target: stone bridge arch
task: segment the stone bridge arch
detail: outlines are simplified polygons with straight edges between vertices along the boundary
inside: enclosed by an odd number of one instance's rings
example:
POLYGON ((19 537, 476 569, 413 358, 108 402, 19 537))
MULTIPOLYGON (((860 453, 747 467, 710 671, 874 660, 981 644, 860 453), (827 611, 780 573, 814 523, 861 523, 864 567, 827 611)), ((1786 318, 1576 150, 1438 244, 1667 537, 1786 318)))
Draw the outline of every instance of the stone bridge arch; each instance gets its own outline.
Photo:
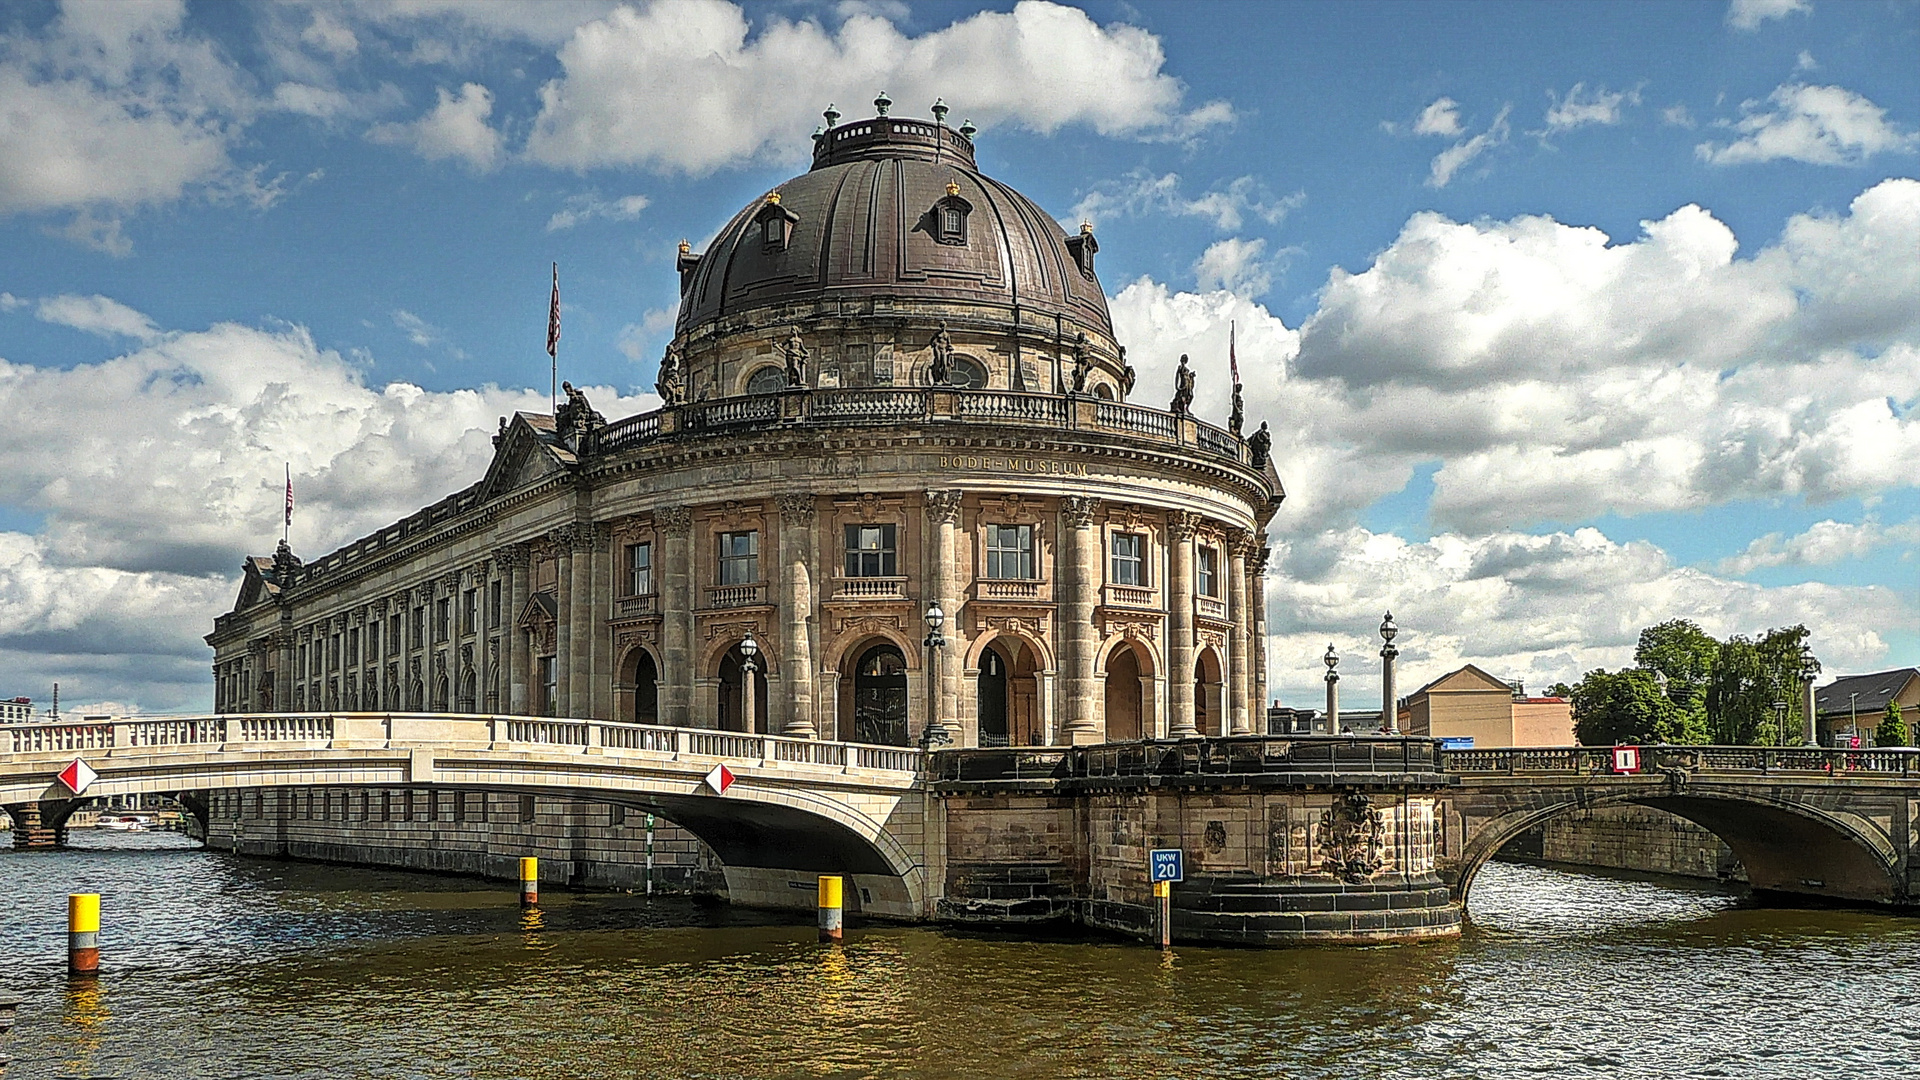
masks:
POLYGON ((1530 828, 1577 810, 1634 804, 1664 811, 1696 824, 1725 842, 1745 867, 1754 894, 1775 899, 1899 905, 1912 903, 1906 880, 1904 844, 1888 831, 1897 815, 1889 815, 1884 826, 1875 815, 1834 809, 1787 785, 1739 782, 1674 785, 1659 778, 1597 778, 1594 783, 1505 786, 1477 792, 1470 778, 1448 800, 1447 817, 1459 814, 1465 839, 1456 856, 1441 858, 1439 868, 1455 902, 1465 909, 1476 874, 1507 843, 1530 828))

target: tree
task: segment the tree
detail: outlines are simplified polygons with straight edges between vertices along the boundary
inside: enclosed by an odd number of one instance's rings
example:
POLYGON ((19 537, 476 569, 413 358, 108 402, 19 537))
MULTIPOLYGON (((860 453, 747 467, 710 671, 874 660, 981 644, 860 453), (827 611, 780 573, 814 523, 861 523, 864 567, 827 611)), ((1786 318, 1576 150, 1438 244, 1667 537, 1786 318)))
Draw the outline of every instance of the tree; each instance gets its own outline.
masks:
POLYGON ((1645 628, 1640 633, 1634 655, 1635 666, 1657 673, 1665 679, 1665 693, 1686 715, 1688 727, 1704 733, 1707 728, 1706 717, 1707 691, 1722 645, 1691 620, 1675 619, 1645 628))
POLYGON ((1792 627, 1771 629, 1757 641, 1738 634, 1720 643, 1708 682, 1705 705, 1712 741, 1727 745, 1771 745, 1780 740, 1780 720, 1774 709, 1774 702, 1788 703, 1787 725, 1790 731, 1801 717, 1799 686, 1803 648, 1809 632, 1802 624, 1792 627))
POLYGON ((1698 741, 1698 732, 1688 730, 1686 714, 1661 689, 1652 672, 1645 669, 1626 669, 1612 673, 1596 668, 1572 688, 1576 735, 1581 745, 1605 746, 1623 743, 1682 743, 1698 741))
POLYGON ((1898 702, 1889 701, 1882 721, 1875 730, 1874 739, 1876 745, 1894 747, 1909 745, 1909 733, 1902 717, 1902 711, 1898 702))

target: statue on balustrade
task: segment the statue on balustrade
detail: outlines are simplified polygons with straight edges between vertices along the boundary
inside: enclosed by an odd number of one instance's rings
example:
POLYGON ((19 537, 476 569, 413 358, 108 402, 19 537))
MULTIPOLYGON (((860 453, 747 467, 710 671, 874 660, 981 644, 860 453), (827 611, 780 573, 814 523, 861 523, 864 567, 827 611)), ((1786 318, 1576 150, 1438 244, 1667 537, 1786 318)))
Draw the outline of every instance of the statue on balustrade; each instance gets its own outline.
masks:
POLYGON ((1082 331, 1077 334, 1073 345, 1072 358, 1072 392, 1076 394, 1084 393, 1091 365, 1088 354, 1086 334, 1082 331))
POLYGON ((1123 344, 1117 347, 1122 366, 1121 381, 1122 397, 1131 395, 1135 387, 1137 376, 1136 369, 1126 360, 1126 348, 1123 344))
POLYGON ((1263 468, 1267 463, 1270 456, 1271 437, 1268 430, 1268 423, 1263 421, 1257 431, 1247 438, 1247 445, 1249 452, 1251 465, 1256 468, 1263 468))
POLYGON ((929 382, 933 385, 946 385, 950 380, 950 375, 953 349, 950 335, 946 323, 942 321, 932 338, 930 344, 932 354, 929 371, 929 382))
POLYGON ((1174 415, 1184 417, 1190 415, 1195 391, 1195 376, 1189 365, 1189 355, 1181 354, 1175 380, 1175 392, 1169 409, 1174 415))
POLYGON ((1229 424, 1230 430, 1237 437, 1242 434, 1244 419, 1244 404, 1242 383, 1237 382, 1233 383, 1229 424))
POLYGON ((685 372, 680 347, 676 344, 670 343, 662 360, 656 384, 656 390, 666 407, 677 407, 686 404, 685 372))
POLYGON ((791 387, 803 387, 806 381, 806 365, 809 355, 809 351, 804 344, 796 326, 790 335, 784 348, 785 370, 787 385, 791 387))

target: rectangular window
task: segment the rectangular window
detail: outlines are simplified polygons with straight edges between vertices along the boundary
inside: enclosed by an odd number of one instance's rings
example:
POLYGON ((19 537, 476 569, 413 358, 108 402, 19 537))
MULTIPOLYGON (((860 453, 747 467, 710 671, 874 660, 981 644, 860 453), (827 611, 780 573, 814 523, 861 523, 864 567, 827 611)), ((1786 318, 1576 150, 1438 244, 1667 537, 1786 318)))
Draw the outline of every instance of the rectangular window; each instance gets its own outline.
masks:
POLYGON ((474 634, 478 629, 478 591, 472 589, 464 591, 462 599, 462 634, 474 634))
POLYGON ((359 665, 359 643, 360 631, 356 628, 348 630, 347 637, 347 648, 346 662, 348 667, 353 667, 359 665))
POLYGON ((381 624, 374 621, 367 626, 366 654, 369 661, 377 660, 380 655, 381 633, 381 624))
POLYGON ((411 647, 417 649, 422 647, 424 640, 425 612, 424 606, 417 606, 412 609, 413 613, 411 625, 411 647))
POLYGON ((1035 576, 1034 569, 1032 526, 1026 525, 1011 526, 989 525, 987 529, 987 578, 992 579, 1030 579, 1035 576))
POLYGON ((637 596, 651 595, 655 592, 651 559, 651 542, 631 544, 627 547, 630 572, 630 595, 637 596))
POLYGON ((495 581, 489 584, 489 606, 490 616, 489 625, 497 627, 502 625, 502 608, 503 582, 495 581))
POLYGON ((1196 581, 1199 595, 1218 598, 1218 552, 1214 548, 1202 546, 1196 549, 1196 581))
POLYGON ((340 666, 342 639, 342 634, 333 634, 328 641, 328 670, 338 670, 340 666))
POLYGON ((538 659, 538 676, 542 694, 541 707, 541 715, 554 715, 557 698, 557 669, 554 656, 543 656, 538 659))
POLYGON ((897 577, 897 526, 890 524, 879 525, 849 525, 845 527, 846 548, 845 555, 845 573, 847 577, 897 577))
POLYGON ((299 657, 296 670, 300 671, 303 674, 310 674, 311 672, 309 657, 309 646, 304 643, 299 646, 299 657))
POLYGON ((449 638, 452 607, 451 598, 441 598, 436 602, 435 613, 435 641, 445 641, 449 638))
POLYGON ((743 585, 757 582, 757 531, 720 533, 720 585, 743 585))
POLYGON ((1142 587, 1147 585, 1144 560, 1145 538, 1142 534, 1114 533, 1112 537, 1112 562, 1111 579, 1113 584, 1142 587))

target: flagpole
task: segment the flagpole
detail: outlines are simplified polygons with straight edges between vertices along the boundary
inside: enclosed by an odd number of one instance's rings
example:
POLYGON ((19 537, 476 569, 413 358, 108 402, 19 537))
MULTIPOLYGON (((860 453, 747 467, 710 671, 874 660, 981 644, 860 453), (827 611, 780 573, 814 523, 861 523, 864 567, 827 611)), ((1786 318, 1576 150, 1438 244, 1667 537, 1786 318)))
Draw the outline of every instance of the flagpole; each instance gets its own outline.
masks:
POLYGON ((283 540, 290 548, 290 528, 293 500, 290 471, 290 461, 285 464, 286 486, 286 494, 284 518, 283 540))
POLYGON ((550 410, 557 419, 557 352, 559 337, 559 298, 556 260, 552 265, 552 288, 550 308, 548 347, 551 362, 550 379, 550 410))

